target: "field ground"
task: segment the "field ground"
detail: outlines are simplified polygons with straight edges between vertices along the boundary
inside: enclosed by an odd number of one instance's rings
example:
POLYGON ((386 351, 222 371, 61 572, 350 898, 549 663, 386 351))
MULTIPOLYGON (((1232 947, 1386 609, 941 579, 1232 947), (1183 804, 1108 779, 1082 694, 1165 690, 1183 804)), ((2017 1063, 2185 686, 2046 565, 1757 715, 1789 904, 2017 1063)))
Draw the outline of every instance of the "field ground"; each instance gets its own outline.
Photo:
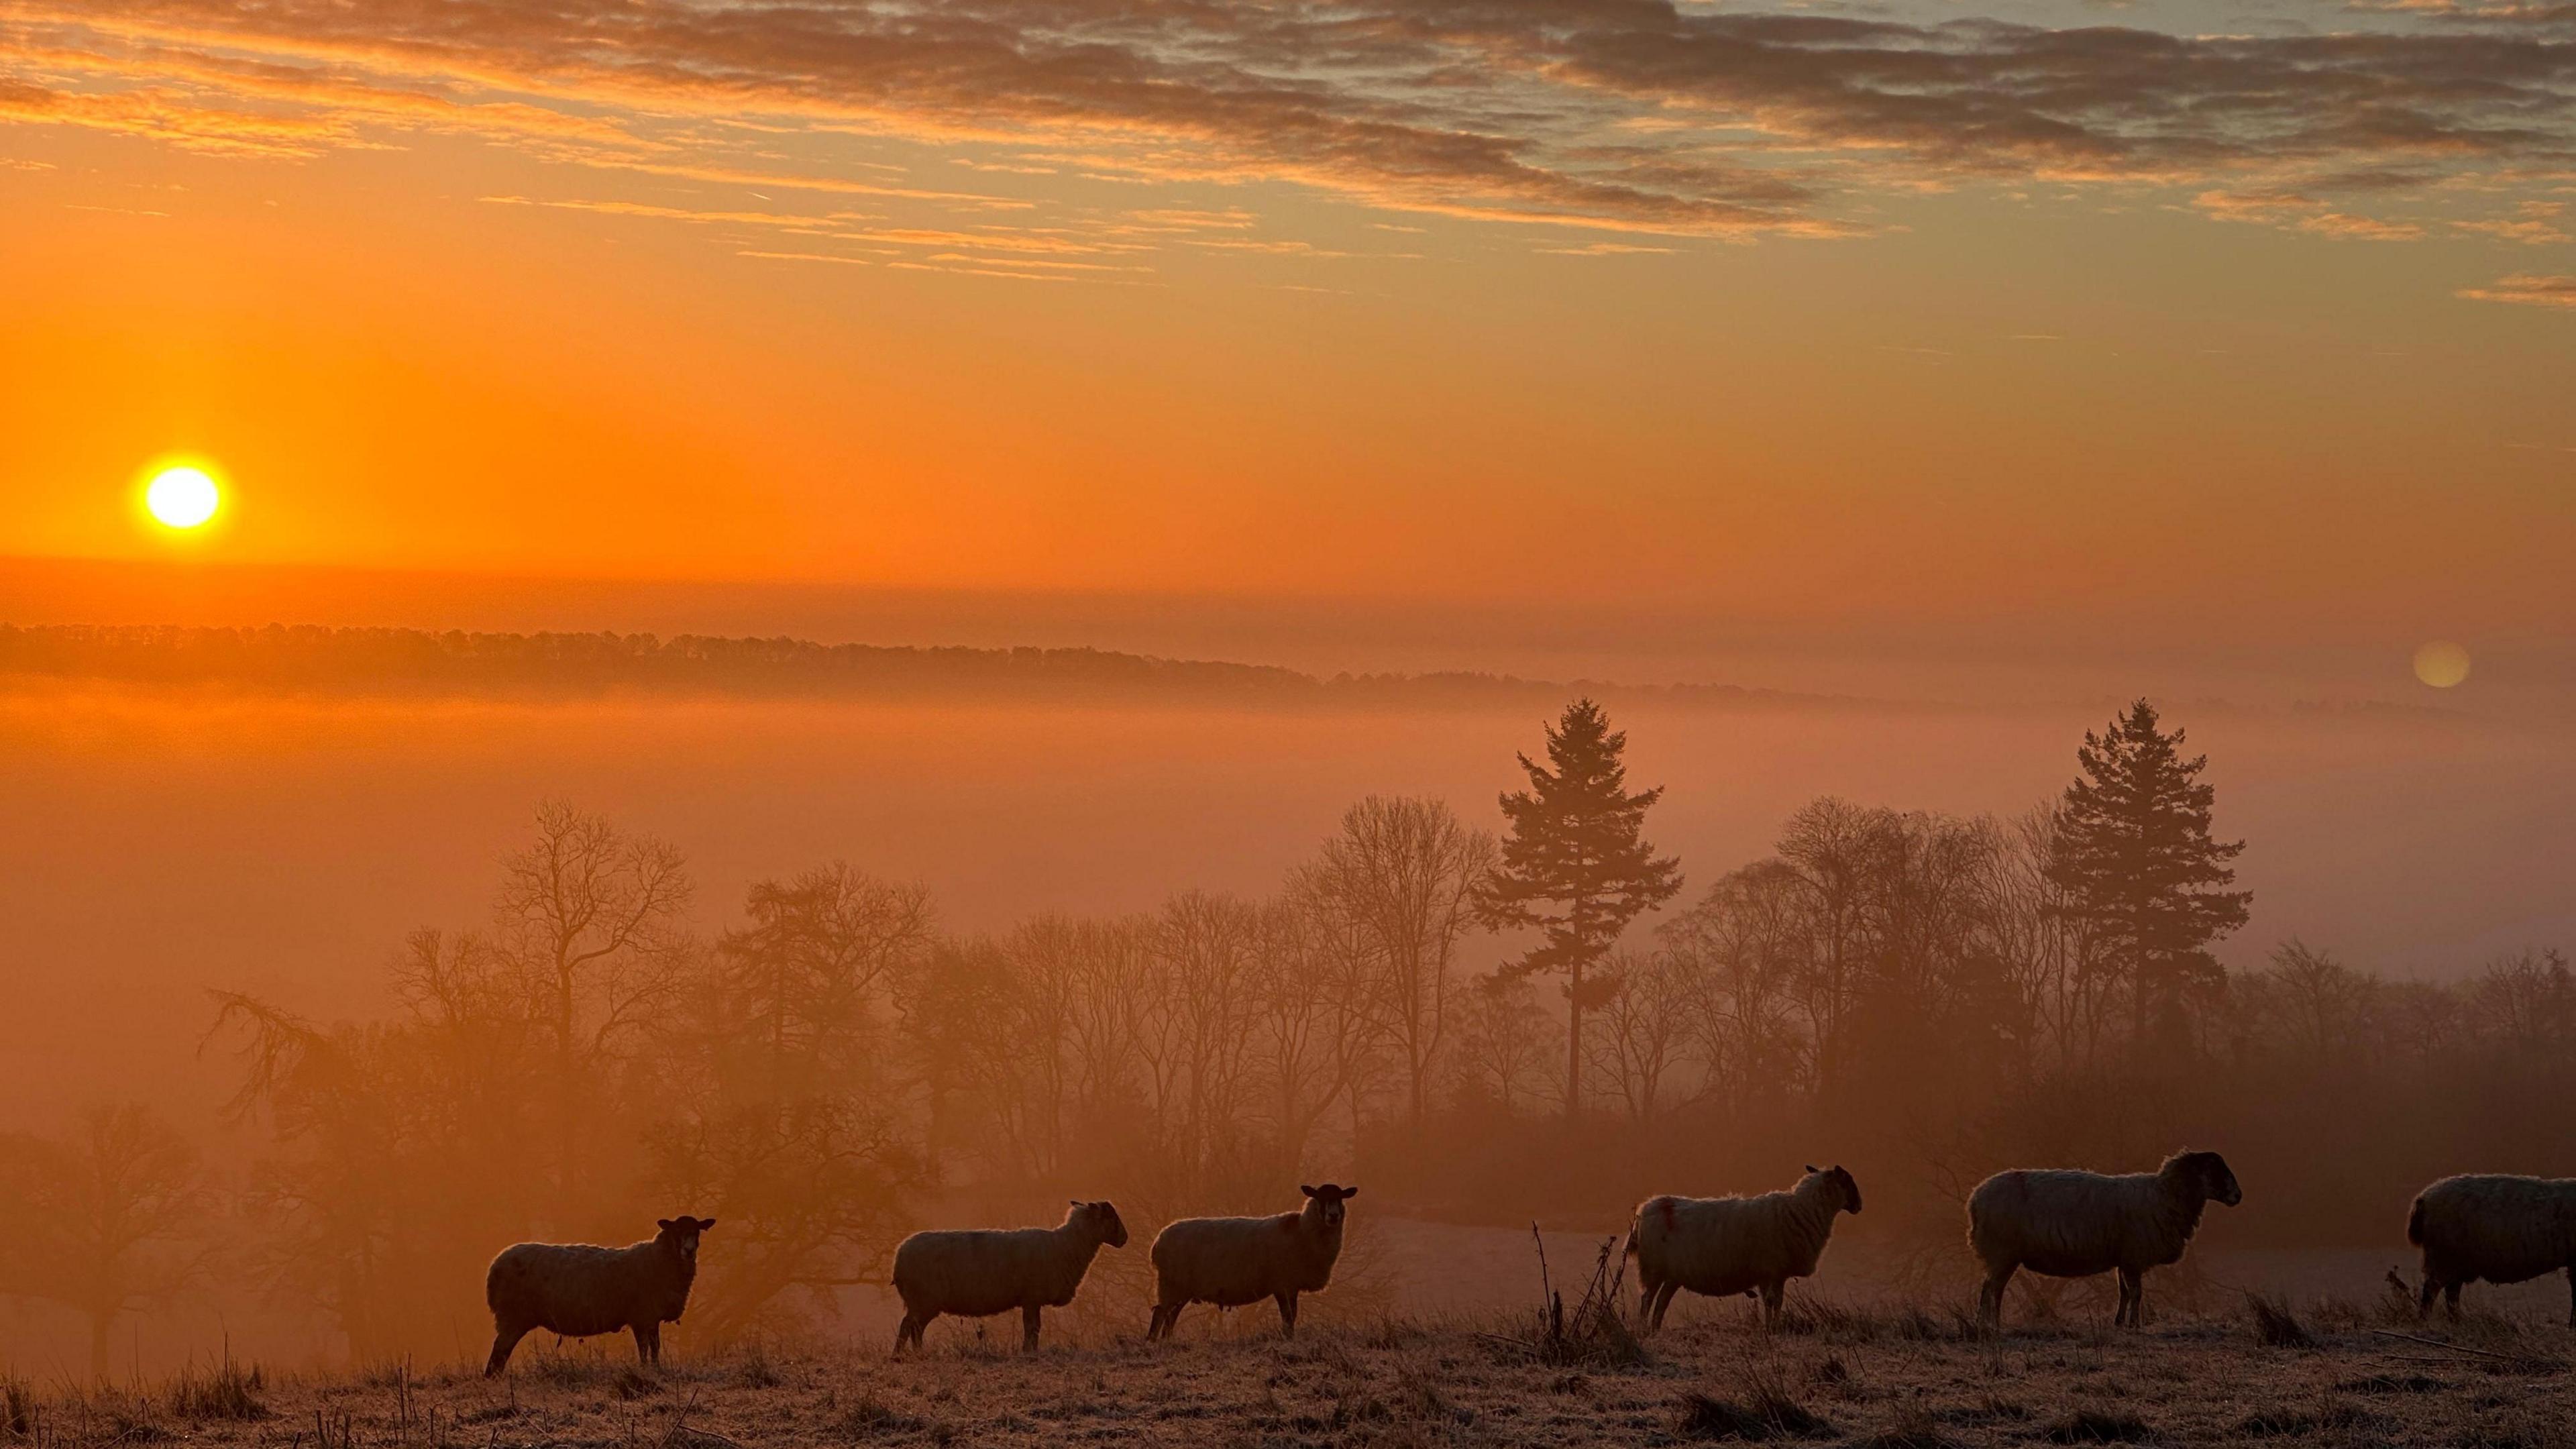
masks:
POLYGON ((486 1382, 465 1365, 274 1377, 240 1369, 191 1372, 145 1390, 92 1392, 11 1379, 0 1404, 0 1442, 50 1449, 156 1444, 284 1449, 730 1449, 734 1446, 1156 1444, 1192 1447, 1667 1444, 1725 1440, 1881 1446, 2039 1445, 2076 1443, 2576 1446, 2576 1339, 2557 1316, 2513 1310, 2424 1325, 2383 1299, 2311 1301, 2283 1319, 2247 1299, 2230 1312, 2155 1321, 2142 1333, 2112 1332, 2093 1314, 1980 1335, 1952 1308, 1799 1306, 1782 1332, 1767 1336, 1730 1303, 1639 1345, 1608 1324, 1569 1340, 1539 1334, 1535 1314, 1341 1324, 1280 1343, 1267 1313, 1239 1313, 1218 1333, 1211 1314, 1172 1346, 1074 1327, 1032 1357, 1007 1350, 1017 1325, 997 1319, 988 1335, 949 1333, 918 1358, 890 1363, 875 1343, 740 1349, 639 1371, 606 1339, 565 1352, 532 1339, 508 1379, 486 1382))

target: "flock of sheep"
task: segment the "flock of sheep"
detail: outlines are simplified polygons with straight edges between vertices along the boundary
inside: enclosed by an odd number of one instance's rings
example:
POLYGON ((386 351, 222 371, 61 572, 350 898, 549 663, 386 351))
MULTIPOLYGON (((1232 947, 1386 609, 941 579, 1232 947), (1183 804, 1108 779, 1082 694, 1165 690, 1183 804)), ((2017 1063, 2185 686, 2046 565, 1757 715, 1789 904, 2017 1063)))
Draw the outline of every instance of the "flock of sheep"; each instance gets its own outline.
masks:
MULTIPOLYGON (((2107 1175, 2075 1170, 2007 1170, 1983 1181, 1968 1199, 1969 1243, 1984 1268, 1980 1319, 1997 1324, 2006 1287, 2019 1269, 2059 1278, 2118 1274, 2117 1324, 2141 1323, 2145 1271, 2179 1261, 2209 1202, 2238 1205, 2242 1189, 2219 1153, 2182 1151, 2151 1173, 2107 1175)), ((1636 1209, 1624 1251, 1637 1260, 1640 1317, 1657 1329, 1675 1292, 1761 1297, 1765 1328, 1776 1325, 1787 1281, 1814 1274, 1840 1213, 1861 1211, 1861 1191, 1851 1174, 1838 1166, 1808 1172, 1793 1188, 1749 1197, 1652 1197, 1636 1209)), ((520 1243, 494 1259, 486 1283, 496 1331, 486 1375, 502 1373, 518 1341, 536 1328, 573 1337, 632 1331, 641 1361, 658 1363, 660 1324, 679 1321, 694 1277, 699 1241, 714 1219, 662 1219, 656 1238, 624 1248, 520 1243)), ((1043 1309, 1070 1304, 1100 1247, 1124 1247, 1129 1233, 1112 1203, 1077 1201, 1057 1228, 916 1232, 896 1249, 892 1281, 906 1309, 894 1350, 918 1345, 933 1319, 1021 1313, 1024 1347, 1036 1348, 1043 1309)), ((1158 1286, 1148 1339, 1167 1338, 1187 1305, 1276 1303, 1286 1335, 1294 1337, 1299 1295, 1328 1287, 1354 1187, 1306 1186, 1301 1210, 1274 1216, 1193 1218, 1168 1224, 1150 1248, 1158 1286)), ((2570 1275, 2570 1327, 2576 1327, 2576 1180, 2470 1174, 2435 1181, 2413 1200, 2406 1235, 2422 1252, 2421 1315, 2439 1292, 2455 1317, 2462 1285, 2479 1280, 2512 1284, 2564 1269, 2570 1275)))

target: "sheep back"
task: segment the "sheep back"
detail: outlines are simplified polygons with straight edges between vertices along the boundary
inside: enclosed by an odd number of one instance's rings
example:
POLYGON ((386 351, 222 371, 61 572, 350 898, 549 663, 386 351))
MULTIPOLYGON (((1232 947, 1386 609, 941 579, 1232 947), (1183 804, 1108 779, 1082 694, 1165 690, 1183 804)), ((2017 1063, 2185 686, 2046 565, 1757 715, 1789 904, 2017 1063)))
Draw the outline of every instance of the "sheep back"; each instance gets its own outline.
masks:
POLYGON ((2423 1269, 2428 1278, 2447 1283, 2478 1281, 2513 1284, 2576 1265, 2576 1179, 2548 1179, 2515 1175, 2457 1175, 2430 1184, 2413 1201, 2408 1226, 2408 1240, 2421 1248, 2423 1269))
POLYGON ((1208 1302, 1223 1307, 1243 1306, 1290 1292, 1316 1292, 1328 1287, 1341 1242, 1341 1227, 1311 1230, 1300 1212, 1266 1217, 1182 1219, 1169 1224, 1156 1238, 1151 1250, 1161 1302, 1208 1302))
POLYGON ((1989 1270, 2014 1264, 2048 1276, 2081 1277, 2122 1268, 2142 1270, 2179 1261, 2200 1218, 2200 1203, 2169 1194, 2159 1173, 2110 1175, 2070 1170, 2012 1170, 1996 1174, 1979 1185, 1969 1200, 1970 1245, 1989 1270))
POLYGON ((1631 1230, 1641 1282, 1674 1282, 1695 1293, 1722 1297, 1813 1274, 1827 1245, 1840 1202, 1821 1194, 1787 1189, 1750 1197, 1696 1198, 1667 1195, 1649 1199, 1638 1208, 1631 1230))
POLYGON ((694 1277, 694 1262, 652 1240, 622 1248, 581 1245, 521 1243, 497 1255, 487 1274, 486 1300, 498 1323, 532 1325, 570 1338, 610 1333, 637 1325, 679 1320, 694 1277))
POLYGON ((901 1243, 894 1258, 893 1284, 910 1313, 981 1317, 1028 1307, 1062 1307, 1072 1302, 1095 1255, 1099 1241, 1073 1238, 1052 1229, 1027 1228, 1010 1230, 943 1230, 914 1233, 901 1243))

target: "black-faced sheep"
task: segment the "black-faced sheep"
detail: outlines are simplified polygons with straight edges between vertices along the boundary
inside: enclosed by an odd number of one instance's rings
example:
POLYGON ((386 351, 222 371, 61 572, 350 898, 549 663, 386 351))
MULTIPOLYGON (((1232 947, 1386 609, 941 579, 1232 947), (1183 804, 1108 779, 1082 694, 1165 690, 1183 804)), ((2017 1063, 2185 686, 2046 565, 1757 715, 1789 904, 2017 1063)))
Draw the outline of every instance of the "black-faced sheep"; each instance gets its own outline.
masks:
POLYGON ((715 1221, 684 1216, 659 1221, 655 1238, 623 1248, 522 1242, 501 1252, 488 1269, 486 1299, 495 1321, 495 1337, 485 1372, 487 1377, 503 1372, 517 1343, 528 1333, 541 1328, 569 1338, 632 1330, 641 1363, 659 1363, 660 1324, 681 1319, 695 1275, 700 1237, 715 1221))
POLYGON ((1307 1200, 1301 1211, 1269 1217, 1183 1219, 1168 1225, 1157 1237, 1150 1251, 1159 1286, 1147 1340, 1169 1337, 1183 1308, 1194 1301, 1232 1308, 1271 1298, 1278 1304, 1284 1335, 1293 1339, 1299 1293, 1325 1290, 1341 1248, 1347 1201, 1358 1189, 1328 1184, 1300 1187, 1307 1200))
POLYGON ((2421 1248, 2423 1277, 2418 1316, 2429 1310, 2437 1290, 2443 1294, 2448 1314, 2456 1319, 2462 1285, 2481 1280, 2502 1284, 2525 1281, 2554 1271, 2567 1270, 2570 1280, 2570 1327, 2576 1327, 2576 1179, 2547 1179, 2514 1175, 2461 1175, 2432 1182, 2414 1199, 2407 1223, 2408 1242, 2421 1248))
POLYGON ((898 1331, 894 1351, 921 1344, 924 1329, 938 1316, 984 1317, 1017 1309, 1022 1314, 1025 1349, 1038 1347, 1042 1309, 1071 1304, 1100 1246, 1124 1247, 1129 1235, 1114 1205, 1105 1201, 1074 1202, 1063 1223, 1052 1229, 926 1231, 906 1237, 894 1256, 893 1283, 907 1311, 898 1331))
POLYGON ((1665 1195, 1649 1199, 1636 1209, 1625 1251, 1638 1260, 1639 1313, 1650 1332, 1660 1327, 1672 1297, 1681 1289, 1712 1296, 1761 1295, 1765 1328, 1777 1325, 1787 1281, 1814 1273, 1839 1213, 1861 1211, 1861 1196, 1854 1178, 1839 1165, 1823 1172, 1811 1166, 1795 1188, 1753 1196, 1700 1199, 1665 1195))
POLYGON ((2017 1268, 2057 1277, 2082 1277, 2115 1270, 2120 1282, 2115 1324, 2137 1327, 2142 1321, 2144 1271, 2180 1261, 2209 1200, 2233 1207, 2241 1201, 2241 1187, 2218 1153, 2185 1151, 2168 1158, 2155 1173, 2107 1175, 2077 1170, 2015 1170, 1997 1173, 1977 1186, 1968 1202, 1969 1243, 1986 1270, 1980 1297, 1981 1319, 1990 1326, 1999 1323, 2004 1292, 2017 1268))

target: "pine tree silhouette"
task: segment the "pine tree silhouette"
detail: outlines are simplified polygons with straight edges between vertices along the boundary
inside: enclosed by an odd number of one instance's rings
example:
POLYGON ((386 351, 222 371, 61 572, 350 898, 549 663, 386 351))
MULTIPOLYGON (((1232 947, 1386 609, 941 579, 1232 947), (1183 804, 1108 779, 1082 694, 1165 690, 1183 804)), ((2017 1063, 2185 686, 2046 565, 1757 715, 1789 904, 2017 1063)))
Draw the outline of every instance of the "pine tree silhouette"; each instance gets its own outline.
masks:
POLYGON ((2217 843, 2210 834, 2214 787, 2198 779, 2208 757, 2182 758, 2185 731, 2161 732, 2157 711, 2142 697, 2098 734, 2088 732, 2077 756, 2082 773, 2064 792, 2059 850, 2047 868, 2051 880, 2066 889, 2130 977, 2133 1043, 2142 1049, 2180 1019, 2185 989, 2224 980, 2224 973, 2207 947, 2248 920, 2251 892, 2226 890, 2236 877, 2230 862, 2244 849, 2244 841, 2217 843))
POLYGON ((1673 897, 1682 887, 1676 859, 1658 858, 1640 834, 1643 816, 1662 794, 1660 787, 1631 794, 1625 789, 1624 733, 1610 730, 1605 712, 1587 697, 1567 707, 1558 723, 1547 730, 1548 766, 1517 756, 1532 788, 1500 796, 1509 827, 1500 863, 1478 889, 1481 918, 1491 927, 1537 927, 1543 941, 1501 972, 1505 975, 1563 974, 1570 1011, 1565 1103, 1568 1117, 1580 1114, 1583 1016, 1616 986, 1616 981, 1586 980, 1585 971, 1604 957, 1636 915, 1673 897))

